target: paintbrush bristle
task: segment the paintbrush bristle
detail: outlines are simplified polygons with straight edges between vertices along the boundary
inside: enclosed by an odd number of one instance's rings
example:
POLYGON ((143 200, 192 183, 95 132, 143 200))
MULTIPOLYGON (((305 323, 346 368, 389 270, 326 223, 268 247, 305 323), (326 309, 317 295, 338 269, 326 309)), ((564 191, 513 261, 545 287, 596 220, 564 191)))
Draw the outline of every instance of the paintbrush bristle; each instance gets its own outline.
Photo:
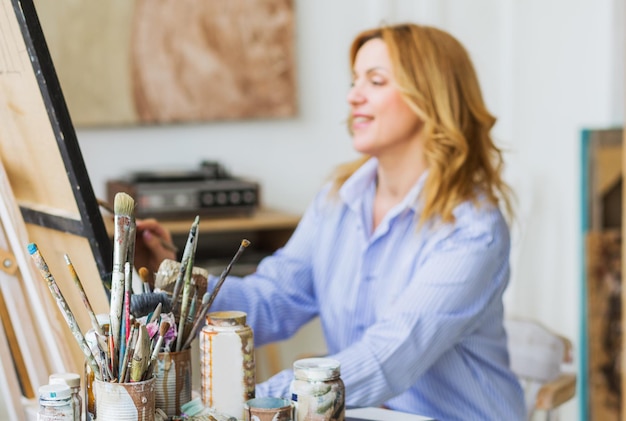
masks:
POLYGON ((202 299, 202 305, 204 305, 208 304, 211 294, 209 292, 205 292, 202 299))
POLYGON ((163 321, 160 326, 159 332, 160 336, 166 337, 165 336, 170 327, 170 323, 166 321, 163 321))
POLYGON ((138 272, 141 278, 144 282, 149 282, 149 270, 145 267, 140 267, 138 270, 138 272))
POLYGON ((241 243, 241 246, 244 247, 248 247, 250 245, 250 241, 246 239, 243 239, 241 243))
POLYGON ((114 211, 116 215, 126 215, 130 216, 133 215, 135 204, 134 199, 129 195, 123 192, 119 192, 115 194, 114 205, 114 211))

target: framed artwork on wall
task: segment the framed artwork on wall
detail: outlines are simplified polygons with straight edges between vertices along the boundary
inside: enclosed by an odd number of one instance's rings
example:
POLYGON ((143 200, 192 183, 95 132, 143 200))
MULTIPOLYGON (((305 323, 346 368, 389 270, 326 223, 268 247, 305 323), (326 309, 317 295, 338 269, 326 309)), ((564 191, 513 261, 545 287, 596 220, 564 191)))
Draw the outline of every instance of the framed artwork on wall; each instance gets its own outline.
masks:
POLYGON ((622 395, 622 293, 622 180, 623 130, 619 128, 604 129, 587 129, 582 131, 582 194, 583 280, 582 285, 581 356, 580 392, 581 398, 581 418, 589 420, 623 420, 622 395))
POLYGON ((294 61, 294 0, 176 0, 126 0, 66 2, 35 1, 37 11, 75 127, 122 125, 161 124, 223 120, 291 117, 296 114, 296 79, 294 61))

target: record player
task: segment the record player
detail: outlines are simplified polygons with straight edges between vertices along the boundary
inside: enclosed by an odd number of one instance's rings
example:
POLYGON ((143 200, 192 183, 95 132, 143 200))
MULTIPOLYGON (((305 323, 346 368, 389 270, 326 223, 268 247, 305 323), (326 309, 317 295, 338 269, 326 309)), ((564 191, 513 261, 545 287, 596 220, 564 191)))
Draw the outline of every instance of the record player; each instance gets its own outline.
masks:
POLYGON ((260 191, 258 183, 231 176, 220 164, 210 161, 203 161, 198 170, 180 171, 146 171, 134 172, 121 179, 109 180, 107 184, 107 194, 109 202, 114 204, 114 198, 117 192, 125 192, 134 198, 136 206, 135 213, 137 218, 153 217, 164 219, 169 219, 196 216, 221 216, 237 214, 251 214, 258 208, 260 201, 260 191))

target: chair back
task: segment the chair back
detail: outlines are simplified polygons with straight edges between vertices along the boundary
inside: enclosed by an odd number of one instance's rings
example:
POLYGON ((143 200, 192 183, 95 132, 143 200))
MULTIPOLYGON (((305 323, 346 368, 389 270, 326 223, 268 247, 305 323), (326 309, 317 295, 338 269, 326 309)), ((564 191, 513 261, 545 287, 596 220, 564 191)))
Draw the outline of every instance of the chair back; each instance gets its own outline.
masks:
POLYGON ((568 339, 556 334, 534 320, 507 318, 504 323, 508 338, 508 346, 511 369, 518 377, 524 389, 528 413, 532 414, 536 407, 537 399, 541 389, 548 383, 558 380, 562 375, 562 368, 564 363, 572 362, 572 345, 568 339))

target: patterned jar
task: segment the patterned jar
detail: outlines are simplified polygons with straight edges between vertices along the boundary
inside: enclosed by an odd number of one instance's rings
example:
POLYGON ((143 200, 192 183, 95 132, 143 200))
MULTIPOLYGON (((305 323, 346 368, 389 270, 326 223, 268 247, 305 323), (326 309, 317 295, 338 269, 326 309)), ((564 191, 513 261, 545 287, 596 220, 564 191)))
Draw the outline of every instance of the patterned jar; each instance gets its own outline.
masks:
POLYGON ((200 352, 201 396, 204 404, 220 412, 240 419, 244 419, 244 403, 250 399, 254 398, 255 386, 255 369, 253 333, 250 327, 246 325, 246 313, 238 311, 211 312, 207 317, 207 323, 202 330, 200 336, 200 352))
POLYGON ((291 399, 295 408, 295 421, 343 421, 345 417, 345 388, 340 376, 340 361, 328 358, 307 358, 295 361, 293 365, 294 377, 290 387, 291 399))

